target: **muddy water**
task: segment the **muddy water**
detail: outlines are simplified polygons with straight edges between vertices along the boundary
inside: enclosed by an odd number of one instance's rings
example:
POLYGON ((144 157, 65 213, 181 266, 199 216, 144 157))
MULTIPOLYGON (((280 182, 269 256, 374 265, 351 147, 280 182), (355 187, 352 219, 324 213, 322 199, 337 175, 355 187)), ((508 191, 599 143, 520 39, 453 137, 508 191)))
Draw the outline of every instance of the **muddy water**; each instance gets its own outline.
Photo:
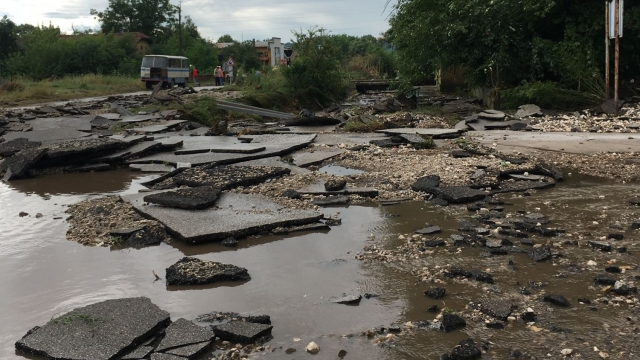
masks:
MULTIPOLYGON (((308 341, 320 344, 322 358, 333 359, 340 349, 348 350, 347 359, 436 359, 469 335, 463 332, 446 333, 422 331, 399 337, 395 346, 379 347, 364 337, 342 335, 357 334, 369 328, 435 318, 425 310, 433 304, 461 310, 487 291, 475 284, 448 283, 445 303, 428 299, 423 295, 426 285, 416 283, 417 277, 410 274, 408 264, 379 264, 354 260, 354 255, 369 243, 380 242, 389 247, 398 245, 397 233, 410 233, 430 223, 444 228, 441 238, 456 232, 458 220, 470 217, 464 207, 435 208, 423 203, 406 203, 387 207, 363 206, 324 209, 326 214, 341 213, 343 225, 323 233, 305 233, 274 237, 256 237, 243 240, 235 250, 213 244, 192 246, 178 242, 145 249, 114 251, 104 248, 89 248, 66 240, 65 210, 67 205, 105 193, 133 193, 142 188, 140 174, 126 171, 105 173, 61 175, 0 184, 0 216, 2 220, 0 244, 0 284, 3 294, 0 298, 0 358, 15 358, 13 343, 34 326, 43 324, 55 314, 102 300, 122 297, 145 296, 176 318, 194 319, 197 315, 213 311, 230 311, 256 315, 271 314, 274 327, 272 346, 298 349, 292 356, 279 349, 265 358, 300 358, 308 341), (162 281, 154 282, 153 270, 162 276, 165 269, 185 255, 229 263, 248 268, 253 280, 245 283, 193 288, 167 287, 162 281), (371 293, 381 296, 362 300, 360 307, 331 304, 329 298, 344 294, 371 293), (30 216, 18 217, 20 211, 28 212, 30 216)), ((636 214, 625 202, 637 193, 638 186, 606 184, 589 179, 573 178, 556 189, 537 193, 527 198, 507 194, 502 200, 510 202, 505 211, 525 210, 547 214, 556 226, 580 232, 594 221, 604 224, 636 214)), ((514 292, 530 281, 548 283, 547 291, 562 293, 575 305, 578 297, 596 297, 590 286, 596 271, 588 271, 565 278, 554 277, 564 265, 553 263, 534 264, 523 254, 489 257, 480 256, 481 249, 470 248, 457 255, 454 248, 436 249, 424 266, 432 267, 453 264, 476 270, 490 269, 498 286, 484 286, 497 294, 514 292), (513 272, 507 265, 511 259, 519 269, 513 272)), ((620 319, 607 310, 594 312, 584 307, 574 311, 556 311, 556 325, 590 336, 603 329, 603 323, 615 329, 622 327, 620 319)), ((543 346, 530 341, 531 332, 519 324, 504 330, 468 329, 483 338, 493 337, 516 348, 543 346)), ((573 262, 582 264, 598 255, 585 248, 568 248, 563 251, 573 262)), ((620 266, 637 262, 633 244, 628 244, 630 254, 618 254, 620 266)), ((502 346, 490 349, 496 359, 506 358, 511 349, 502 346)), ((594 237, 611 232, 605 225, 591 231, 594 237)), ((627 241, 636 235, 626 231, 627 241)))

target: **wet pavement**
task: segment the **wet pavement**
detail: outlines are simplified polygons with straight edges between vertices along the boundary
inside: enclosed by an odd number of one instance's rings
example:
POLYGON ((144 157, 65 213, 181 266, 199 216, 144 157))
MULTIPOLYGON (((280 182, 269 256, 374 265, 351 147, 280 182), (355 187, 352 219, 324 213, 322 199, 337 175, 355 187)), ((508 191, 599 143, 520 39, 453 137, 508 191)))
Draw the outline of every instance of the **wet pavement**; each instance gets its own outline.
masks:
MULTIPOLYGON (((410 272, 412 262, 387 264, 355 260, 355 256, 368 244, 378 243, 391 249, 403 243, 396 237, 435 224, 444 230, 438 236, 445 239, 457 232, 458 221, 472 216, 463 205, 441 208, 420 202, 409 202, 391 206, 356 206, 322 209, 328 216, 340 211, 342 225, 323 232, 253 237, 241 240, 237 248, 230 249, 217 244, 192 245, 178 242, 137 250, 130 249, 117 251, 99 247, 85 247, 66 239, 65 206, 108 193, 133 194, 144 188, 140 183, 154 177, 124 170, 103 173, 63 174, 0 184, 0 215, 3 233, 0 242, 1 297, 0 358, 15 358, 14 343, 32 327, 47 322, 53 315, 103 300, 127 297, 146 296, 162 309, 169 311, 173 320, 183 317, 192 321, 197 315, 218 311, 237 312, 246 315, 271 315, 274 339, 267 345, 283 348, 262 357, 269 359, 303 358, 305 345, 314 340, 321 348, 320 358, 334 358, 342 348, 348 352, 346 359, 436 359, 471 334, 498 344, 490 348, 486 358, 505 359, 514 348, 539 352, 550 351, 522 321, 507 326, 506 330, 493 330, 470 325, 467 330, 448 333, 423 330, 399 336, 392 345, 381 346, 358 334, 369 328, 402 324, 408 321, 433 320, 436 314, 425 312, 433 304, 461 311, 486 292, 481 285, 452 282, 446 283, 447 297, 442 300, 430 300, 422 294, 431 284, 417 283, 418 277, 410 272), (201 259, 233 264, 248 269, 252 279, 247 282, 191 287, 166 286, 164 281, 154 281, 153 270, 164 278, 164 270, 184 256, 195 256, 201 259), (344 294, 375 294, 380 296, 361 300, 359 307, 333 304, 330 299, 344 294), (288 347, 298 351, 291 356, 283 353, 288 347)), ((561 262, 534 263, 524 254, 483 257, 480 248, 464 248, 460 254, 450 247, 438 250, 424 260, 427 267, 455 265, 465 268, 490 269, 498 285, 492 290, 510 294, 531 281, 548 283, 545 291, 563 293, 577 310, 555 310, 553 323, 572 332, 567 341, 584 336, 590 347, 606 348, 605 328, 626 331, 625 313, 610 307, 595 312, 584 306, 577 306, 579 297, 596 298, 597 292, 590 288, 593 277, 605 267, 600 255, 585 247, 562 249, 567 260, 583 266, 589 259, 597 259, 598 268, 564 278, 555 275, 567 265, 561 262), (519 269, 513 272, 507 265, 511 259, 519 269)), ((601 226, 589 230, 594 238, 609 234, 608 224, 620 220, 636 219, 640 212, 628 205, 628 199, 637 196, 640 186, 615 184, 575 176, 553 189, 541 191, 530 197, 509 194, 500 198, 510 204, 505 211, 527 210, 548 215, 554 225, 572 232, 584 231, 596 220, 601 226)), ((609 255, 617 260, 617 265, 637 264, 637 233, 625 228, 624 233, 629 253, 609 255)), ((593 351, 587 348, 584 358, 591 358, 593 351)))

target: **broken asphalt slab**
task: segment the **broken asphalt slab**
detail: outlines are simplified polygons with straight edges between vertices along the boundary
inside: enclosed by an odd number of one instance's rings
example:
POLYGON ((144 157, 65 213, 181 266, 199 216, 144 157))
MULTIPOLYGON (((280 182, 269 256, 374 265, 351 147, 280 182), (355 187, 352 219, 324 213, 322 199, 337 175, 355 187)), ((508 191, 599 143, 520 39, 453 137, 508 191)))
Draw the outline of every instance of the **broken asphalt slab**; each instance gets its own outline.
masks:
POLYGON ((96 115, 87 115, 89 116, 73 117, 42 118, 28 121, 27 124, 31 125, 34 131, 38 131, 58 129, 64 129, 75 130, 85 132, 91 132, 92 127, 91 123, 94 119, 96 115))
POLYGON ((168 121, 162 121, 155 125, 145 126, 146 127, 133 128, 132 131, 142 133, 157 133, 161 132, 166 131, 180 124, 187 122, 186 120, 172 120, 168 121))
POLYGON ((49 129, 51 130, 46 130, 22 132, 13 132, 3 135, 3 138, 8 141, 20 138, 25 138, 30 141, 39 142, 46 144, 48 144, 68 140, 76 139, 90 136, 90 134, 72 129, 49 129))
POLYGON ((13 140, 7 141, 3 143, 0 143, 0 157, 6 158, 15 154, 24 149, 38 147, 42 144, 39 142, 32 142, 24 138, 18 138, 13 140))
POLYGON ((337 149, 335 150, 318 150, 311 152, 302 152, 296 153, 292 155, 293 163, 297 166, 302 167, 306 167, 311 165, 315 165, 342 154, 346 151, 341 149, 337 149))
POLYGON ((393 129, 379 130, 377 132, 383 133, 391 135, 415 134, 423 136, 428 136, 434 139, 445 138, 455 138, 460 136, 464 131, 456 129, 435 129, 413 128, 398 128, 397 129, 393 129))
POLYGON ((174 191, 163 192, 149 195, 144 197, 145 202, 161 205, 173 208, 196 210, 209 208, 215 204, 221 192, 221 189, 213 186, 202 186, 202 187, 182 189, 174 191))
POLYGON ((166 277, 167 285, 198 285, 209 284, 218 282, 233 281, 247 281, 251 279, 247 269, 232 265, 202 260, 196 258, 184 257, 173 265, 166 269, 166 277))
MULTIPOLYGON (((241 186, 248 186, 261 183, 269 179, 278 177, 289 174, 290 170, 286 168, 277 167, 228 165, 209 168, 190 168, 175 174, 175 175, 160 182, 153 182, 153 188, 159 190, 168 189, 185 185, 190 187, 213 186, 220 188, 222 190, 229 190, 241 186)), ((151 185, 147 183, 142 185, 151 185)))
POLYGON ((207 153, 187 155, 176 155, 173 153, 161 153, 131 161, 131 163, 164 163, 175 165, 178 163, 188 163, 193 166, 206 165, 219 165, 232 164, 240 162, 254 160, 276 156, 281 156, 306 147, 314 141, 316 135, 253 135, 240 138, 228 137, 196 136, 198 137, 176 137, 184 141, 182 149, 202 148, 211 146, 216 148, 229 147, 235 147, 243 141, 249 141, 253 145, 257 145, 264 146, 267 150, 253 154, 223 153, 207 153))
POLYGON ((43 326, 34 328, 15 344, 17 350, 30 354, 55 359, 84 359, 107 360, 125 354, 153 336, 160 330, 168 326, 170 322, 169 313, 152 304, 148 298, 140 297, 105 301, 79 308, 51 320, 43 326))
POLYGON ((139 213, 148 218, 154 219, 164 224, 169 232, 186 242, 197 243, 212 241, 219 241, 232 237, 241 237, 251 235, 281 227, 297 226, 317 222, 324 216, 320 213, 307 210, 287 209, 263 196, 229 193, 225 193, 219 199, 217 205, 218 209, 212 208, 205 210, 194 211, 161 207, 154 205, 145 205, 143 198, 149 194, 138 194, 123 196, 124 200, 130 202, 139 213))
POLYGON ((214 327, 214 332, 217 337, 224 341, 229 341, 234 343, 249 344, 253 343, 260 338, 271 334, 273 326, 265 324, 261 324, 242 321, 232 321, 225 324, 214 327))
POLYGON ((36 148, 30 148, 22 150, 9 158, 4 160, 0 164, 0 173, 4 173, 4 180, 8 181, 26 176, 29 169, 30 169, 46 154, 46 149, 41 147, 36 148))
POLYGON ((146 172, 153 173, 167 173, 173 170, 174 169, 173 167, 161 164, 130 164, 129 169, 136 171, 146 172))
POLYGON ((182 318, 180 318, 167 327, 165 331, 165 336, 156 349, 156 352, 166 352, 169 350, 185 346, 206 342, 210 342, 214 336, 213 332, 206 328, 197 325, 192 322, 182 318))
POLYGON ((297 190, 300 194, 320 196, 322 195, 326 196, 335 195, 358 195, 362 197, 368 197, 373 198, 378 196, 378 190, 371 188, 359 188, 348 186, 341 190, 337 191, 327 191, 324 185, 324 181, 319 181, 309 185, 297 190))

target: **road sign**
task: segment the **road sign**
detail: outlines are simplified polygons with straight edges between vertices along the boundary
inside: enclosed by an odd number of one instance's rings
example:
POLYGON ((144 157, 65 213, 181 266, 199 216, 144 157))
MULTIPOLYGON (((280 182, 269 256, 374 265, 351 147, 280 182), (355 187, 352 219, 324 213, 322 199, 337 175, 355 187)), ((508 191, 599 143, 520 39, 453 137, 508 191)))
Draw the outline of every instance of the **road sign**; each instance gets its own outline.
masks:
POLYGON ((227 66, 231 66, 231 67, 235 66, 235 63, 232 57, 229 57, 226 63, 227 66))
MULTIPOLYGON (((609 33, 610 39, 615 39, 615 35, 616 11, 615 12, 616 5, 616 1, 611 1, 609 7, 609 33)), ((619 0, 619 37, 622 38, 623 36, 623 26, 624 4, 624 0, 619 0)))

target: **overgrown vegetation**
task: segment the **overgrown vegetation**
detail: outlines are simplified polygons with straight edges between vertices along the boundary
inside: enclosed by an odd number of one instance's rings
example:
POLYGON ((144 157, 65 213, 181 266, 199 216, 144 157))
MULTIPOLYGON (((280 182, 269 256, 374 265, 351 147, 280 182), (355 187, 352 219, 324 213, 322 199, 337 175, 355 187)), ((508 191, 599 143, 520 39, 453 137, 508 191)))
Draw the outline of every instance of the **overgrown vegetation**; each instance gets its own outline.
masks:
POLYGON ((76 98, 131 92, 140 90, 141 83, 138 79, 122 76, 88 75, 80 76, 68 76, 54 80, 34 81, 24 78, 18 78, 13 81, 0 85, 0 103, 25 105, 43 102, 44 101, 64 101, 76 98))
POLYGON ((105 321, 102 319, 88 315, 82 314, 75 312, 70 313, 53 319, 53 323, 59 323, 65 325, 69 325, 73 324, 77 322, 82 322, 89 325, 97 325, 97 324, 105 321))
MULTIPOLYGON (((391 28, 386 35, 397 50, 400 79, 415 84, 425 83, 434 79, 440 70, 464 69, 466 83, 471 87, 488 87, 498 91, 518 87, 511 92, 504 93, 506 104, 519 105, 526 99, 535 99, 555 106, 570 107, 578 103, 589 102, 602 92, 603 86, 593 81, 595 75, 602 74, 605 56, 602 42, 604 25, 603 2, 592 0, 542 0, 538 1, 516 0, 398 0, 393 2, 395 12, 390 21, 391 28), (547 96, 558 90, 556 101, 547 96), (587 83, 599 86, 588 90, 587 83)), ((621 56, 621 78, 632 79, 640 76, 640 69, 636 65, 640 59, 640 3, 625 3, 624 56, 621 56)))
POLYGON ((216 126, 219 121, 219 115, 217 111, 216 99, 212 97, 199 97, 189 102, 184 105, 179 107, 179 110, 186 119, 211 127, 216 126))

